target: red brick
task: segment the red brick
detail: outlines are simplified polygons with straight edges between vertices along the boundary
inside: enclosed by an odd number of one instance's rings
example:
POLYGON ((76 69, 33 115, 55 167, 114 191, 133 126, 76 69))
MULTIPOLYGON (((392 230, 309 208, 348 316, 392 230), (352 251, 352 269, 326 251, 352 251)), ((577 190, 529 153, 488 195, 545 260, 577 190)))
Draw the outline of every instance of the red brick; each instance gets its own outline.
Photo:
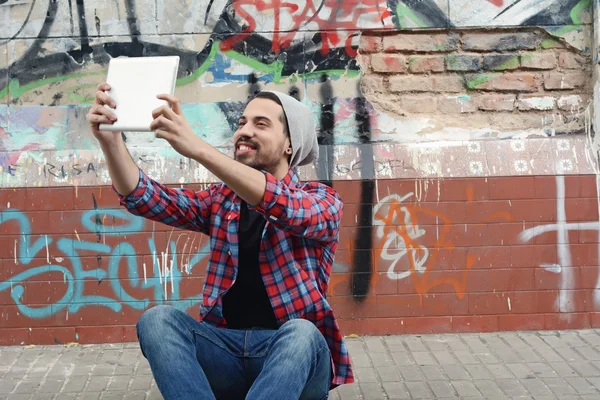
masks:
POLYGON ((581 72, 566 73, 554 72, 544 73, 543 79, 544 81, 544 88, 547 90, 568 90, 584 86, 589 78, 588 74, 581 72))
POLYGON ((404 95, 399 98, 402 110, 407 112, 414 113, 430 113, 434 112, 437 108, 437 99, 433 98, 429 95, 404 95))
MULTIPOLYGON (((556 184, 556 177, 552 176, 534 176, 535 196, 536 199, 557 199, 556 184)), ((565 197, 579 197, 579 186, 580 188, 579 180, 580 180, 579 176, 564 176, 565 184, 565 197)))
POLYGON ((464 33, 462 39, 462 47, 464 50, 487 51, 527 50, 536 48, 541 41, 537 34, 533 32, 513 33, 494 33, 486 32, 484 33, 464 33))
POLYGON ((396 335, 404 333, 404 318, 366 318, 368 319, 350 320, 340 319, 338 322, 344 335, 358 334, 359 335, 396 335))
POLYGON ((564 51, 559 54, 559 67, 567 69, 582 69, 587 63, 586 58, 576 54, 568 51, 564 51))
POLYGON ((436 34, 406 34, 397 34, 390 36, 383 37, 383 45, 384 51, 391 52, 395 51, 418 52, 442 52, 456 50, 458 47, 458 35, 442 33, 436 34))
POLYGON ((111 186, 102 186, 100 187, 80 187, 75 190, 74 203, 74 209, 79 210, 91 210, 95 208, 120 209, 120 206, 117 194, 113 191, 111 186))
POLYGON ((72 187, 65 188, 41 188, 27 189, 25 210, 32 211, 59 210, 71 210, 74 206, 74 191, 72 187))
MULTIPOLYGON (((533 244, 543 244, 541 245, 552 244, 562 243, 564 242, 558 235, 556 231, 550 231, 545 233, 540 234, 533 239, 533 244)), ((569 243, 575 243, 575 244, 579 243, 579 231, 575 230, 570 230, 567 235, 569 243)), ((526 229, 530 229, 529 225, 526 229)))
POLYGON ((533 92, 538 90, 538 79, 536 75, 529 73, 491 74, 473 74, 465 76, 467 87, 474 90, 499 91, 533 92))
POLYGON ((29 330, 26 328, 20 328, 6 329, 6 328, 1 330, 0 339, 0 346, 24 345, 28 343, 29 335, 29 330))
POLYGON ((385 80, 384 76, 372 75, 366 75, 361 77, 360 83, 360 87, 361 91, 366 92, 373 92, 378 93, 387 92, 385 80))
POLYGON ((469 247, 466 256, 466 261, 473 260, 472 268, 475 269, 500 268, 507 268, 511 266, 511 255, 509 246, 489 246, 487 247, 469 247))
MULTIPOLYGON (((46 234, 51 231, 51 227, 47 211, 28 211, 23 213, 25 217, 29 222, 32 235, 46 234)), ((3 221, 0 227, 0 234, 5 235, 22 235, 24 232, 21 225, 14 219, 8 219, 17 215, 10 212, 6 212, 2 214, 3 221)))
POLYGON ((444 56, 411 56, 408 61, 409 67, 409 71, 412 73, 443 72, 444 70, 444 56))
POLYGON ((469 272, 468 278, 467 292, 471 294, 475 292, 500 292, 520 290, 530 290, 534 288, 534 268, 516 268, 514 269, 495 269, 473 270, 469 272))
POLYGON ((447 57, 447 69, 450 71, 475 71, 481 69, 481 56, 477 54, 473 55, 465 54, 449 54, 447 57))
POLYGON ((512 70, 519 68, 519 58, 518 54, 510 53, 506 54, 490 54, 484 55, 483 61, 483 65, 484 69, 489 70, 497 71, 512 70))
POLYGON ((557 264, 557 251, 555 245, 525 245, 521 246, 511 246, 511 264, 513 267, 526 268, 536 267, 542 264, 557 264))
POLYGON ((529 177, 508 177, 488 178, 489 186, 490 199, 507 199, 511 200, 520 199, 530 199, 535 198, 534 176, 529 177))
MULTIPOLYGON (((484 237, 487 227, 485 224, 454 224, 447 227, 448 231, 443 240, 448 244, 453 246, 464 247, 473 246, 475 247, 484 245, 484 237)), ((438 243, 439 247, 445 243, 438 243)))
MULTIPOLYGON (((352 181, 338 180, 333 182, 333 187, 337 192, 342 199, 345 205, 348 203, 354 203, 356 204, 363 203, 361 196, 362 190, 360 181, 352 181)), ((375 191, 375 188, 373 188, 373 193, 367 197, 371 199, 375 202, 377 198, 375 191)), ((378 183, 378 185, 380 188, 388 181, 383 180, 378 183)), ((400 182, 398 181, 390 181, 393 182, 400 182)), ((414 189, 414 183, 413 186, 414 189)))
POLYGON ((510 218, 511 207, 508 200, 498 200, 494 201, 488 201, 466 202, 466 216, 465 221, 468 223, 483 223, 495 221, 506 221, 506 217, 510 218))
POLYGON ((451 248, 429 248, 429 251, 431 263, 441 270, 463 270, 466 266, 466 249, 459 247, 453 247, 451 248))
POLYGON ((75 327, 56 327, 42 328, 32 327, 29 334, 28 343, 38 345, 57 345, 70 343, 76 341, 75 331, 75 327))
POLYGON ((580 329, 587 329, 591 328, 591 319, 589 313, 572 313, 564 314, 552 314, 546 315, 545 324, 545 328, 543 329, 550 330, 580 329))
POLYGON ((566 217, 569 222, 574 221, 598 221, 598 198, 580 198, 578 199, 570 198, 565 200, 566 217))
POLYGON ((579 197, 586 198, 594 198, 598 196, 597 192, 596 179, 597 179, 595 175, 583 175, 579 177, 579 186, 580 190, 579 193, 579 197))
POLYGON ((585 312, 594 311, 593 290, 584 289, 586 290, 564 290, 559 298, 560 306, 560 312, 562 313, 585 312))
POLYGON ((373 36, 363 33, 360 38, 359 51, 365 53, 373 53, 381 51, 383 47, 383 42, 381 37, 377 36, 373 36))
POLYGON ((499 331, 514 331, 537 330, 543 330, 545 323, 545 314, 515 314, 511 315, 510 314, 506 315, 499 315, 499 331))
POLYGON ((390 90, 393 92, 462 92, 464 89, 464 81, 462 76, 456 75, 450 75, 418 76, 392 76, 389 80, 390 90))
POLYGON ((409 294, 407 295, 383 296, 384 295, 377 296, 376 304, 377 310, 376 315, 378 318, 383 317, 398 317, 421 316, 423 315, 421 303, 421 296, 409 294))
POLYGON ((9 188, 11 189, 0 189, 0 211, 13 210, 25 210, 26 206, 26 189, 9 188))
POLYGON ((401 73, 407 71, 407 60, 404 56, 396 54, 373 54, 370 61, 372 69, 376 72, 389 73, 401 73))
POLYGON ((580 267, 561 267, 561 272, 558 273, 550 271, 542 267, 535 269, 535 289, 545 290, 574 289, 581 287, 581 284, 586 281, 580 277, 580 267), (569 275, 574 278, 567 282, 564 277, 569 275))
POLYGON ((444 316, 465 315, 469 314, 468 299, 466 295, 460 299, 457 294, 452 293, 438 294, 422 295, 422 311, 424 316, 444 316))
POLYGON ((520 245, 522 242, 520 238, 520 235, 524 229, 527 229, 527 226, 523 226, 523 223, 497 223, 487 225, 483 236, 482 245, 487 246, 520 245))
POLYGON ((547 70, 556 68, 557 62, 556 55, 552 52, 539 52, 537 53, 521 54, 520 58, 522 68, 532 69, 547 70))
POLYGON ((511 201, 511 212, 514 222, 524 221, 541 222, 551 222, 556 221, 556 201, 552 199, 546 199, 524 200, 517 199, 511 201))
POLYGON ((516 95, 512 94, 486 94, 484 95, 480 95, 475 98, 475 100, 480 110, 489 111, 511 111, 514 109, 516 100, 516 95))
POLYGON ((470 333, 493 332, 498 330, 498 316, 456 316, 452 318, 453 327, 452 331, 455 333, 470 333))
POLYGON ((448 333, 452 332, 452 317, 414 317, 404 319, 405 329, 405 334, 431 334, 448 333))

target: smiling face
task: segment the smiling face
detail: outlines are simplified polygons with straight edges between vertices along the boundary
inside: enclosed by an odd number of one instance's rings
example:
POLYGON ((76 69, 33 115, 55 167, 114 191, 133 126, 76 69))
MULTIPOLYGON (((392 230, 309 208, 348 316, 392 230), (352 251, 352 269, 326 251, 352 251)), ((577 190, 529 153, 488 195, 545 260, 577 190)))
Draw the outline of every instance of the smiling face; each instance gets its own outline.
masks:
POLYGON ((279 179, 283 179, 289 168, 289 161, 290 153, 287 152, 290 147, 290 140, 286 133, 285 119, 282 106, 267 98, 256 98, 249 102, 239 120, 239 126, 233 137, 235 146, 234 153, 234 159, 257 170, 264 170, 274 175, 279 179))

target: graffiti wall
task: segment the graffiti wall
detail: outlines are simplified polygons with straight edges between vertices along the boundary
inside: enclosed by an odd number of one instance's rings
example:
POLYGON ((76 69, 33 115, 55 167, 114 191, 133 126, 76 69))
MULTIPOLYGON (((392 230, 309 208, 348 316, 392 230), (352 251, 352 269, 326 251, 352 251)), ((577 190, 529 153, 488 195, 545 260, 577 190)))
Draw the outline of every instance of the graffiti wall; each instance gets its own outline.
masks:
MULTIPOLYGON (((197 316, 207 260, 208 238, 190 232, 175 230, 130 215, 118 205, 101 151, 86 127, 85 116, 97 83, 104 81, 110 58, 164 55, 180 55, 176 94, 184 103, 184 112, 200 138, 229 153, 233 129, 248 97, 264 87, 289 93, 313 108, 321 148, 319 161, 300 170, 301 178, 324 181, 338 190, 346 203, 339 247, 328 295, 346 333, 436 332, 597 326, 599 301, 597 160, 592 129, 592 2, 588 0, 483 0, 333 1, 117 0, 94 1, 0 0, 0 344, 86 342, 135 340, 134 324, 146 308, 167 302, 197 316)), ((207 170, 146 133, 125 132, 132 158, 152 177, 170 185, 200 189, 217 180, 207 170)))

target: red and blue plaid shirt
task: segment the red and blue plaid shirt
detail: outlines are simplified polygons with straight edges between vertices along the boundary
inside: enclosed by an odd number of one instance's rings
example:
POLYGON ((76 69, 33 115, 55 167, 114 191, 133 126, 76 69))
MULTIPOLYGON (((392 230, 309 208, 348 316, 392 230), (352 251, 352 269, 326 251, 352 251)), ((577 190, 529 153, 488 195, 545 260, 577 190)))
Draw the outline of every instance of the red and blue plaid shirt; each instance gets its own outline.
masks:
MULTIPOLYGON (((330 275, 338 240, 343 203, 335 190, 323 184, 314 182, 300 183, 295 171, 291 170, 281 182, 265 171, 266 188, 263 200, 253 209, 262 214, 267 221, 264 231, 259 259, 261 274, 279 326, 290 319, 303 318, 313 322, 326 339, 331 352, 334 371, 332 387, 354 381, 348 352, 333 312, 326 299, 330 275)), ((200 310, 200 319, 221 327, 226 327, 226 322, 222 314, 222 295, 230 289, 236 279, 238 260, 238 229, 240 216, 241 198, 224 184, 215 184, 202 191, 169 188, 153 180, 140 170, 140 178, 137 188, 128 196, 119 195, 120 203, 133 214, 164 223, 174 227, 202 232, 210 236, 210 246, 211 252, 200 310)))

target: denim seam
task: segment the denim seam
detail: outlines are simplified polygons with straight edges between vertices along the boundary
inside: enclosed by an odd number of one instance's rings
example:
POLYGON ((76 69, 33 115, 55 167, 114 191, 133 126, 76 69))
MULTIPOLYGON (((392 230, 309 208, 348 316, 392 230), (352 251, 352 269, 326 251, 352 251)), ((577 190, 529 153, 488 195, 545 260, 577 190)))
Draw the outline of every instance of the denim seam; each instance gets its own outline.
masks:
POLYGON ((214 344, 222 349, 226 351, 230 354, 235 357, 240 357, 240 355, 238 354, 236 354, 226 347, 219 343, 218 343, 211 338, 194 329, 192 330, 194 333, 194 334, 202 337, 214 344))

